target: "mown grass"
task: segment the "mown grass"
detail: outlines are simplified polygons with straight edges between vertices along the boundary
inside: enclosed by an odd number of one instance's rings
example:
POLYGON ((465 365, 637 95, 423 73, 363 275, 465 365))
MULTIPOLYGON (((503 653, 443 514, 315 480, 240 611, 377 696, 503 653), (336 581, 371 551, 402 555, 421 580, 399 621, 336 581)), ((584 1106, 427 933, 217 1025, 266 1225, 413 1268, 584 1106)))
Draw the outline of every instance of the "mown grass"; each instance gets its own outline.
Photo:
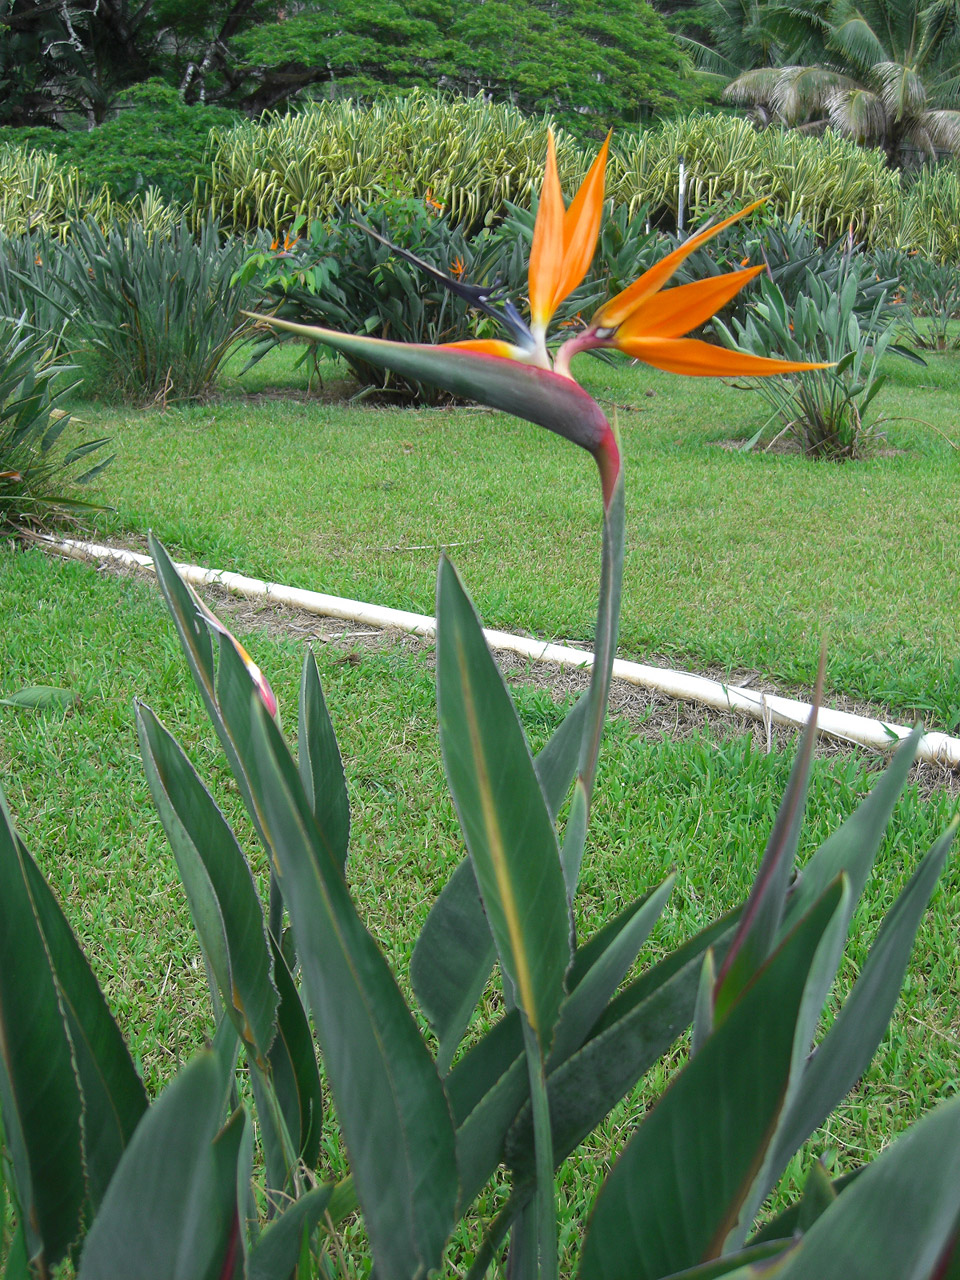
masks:
MULTIPOLYGON (((179 555, 284 581, 431 612, 437 547, 450 544, 487 622, 590 643, 599 544, 596 484, 588 458, 546 434, 479 411, 430 412, 239 399, 230 387, 219 403, 137 415, 84 404, 79 414, 113 429, 120 455, 98 492, 119 507, 98 532, 132 534, 151 524, 179 555)), ((762 409, 731 389, 587 366, 595 389, 618 404, 629 470, 629 555, 624 623, 626 652, 764 669, 786 680, 807 680, 826 619, 831 635, 831 681, 838 690, 887 702, 903 712, 928 704, 936 723, 949 723, 955 640, 958 469, 947 443, 929 428, 897 423, 889 434, 902 453, 847 468, 731 453, 711 442, 749 434, 762 409)), ((141 696, 176 733, 236 824, 261 879, 264 867, 154 587, 1 545, 0 615, 8 620, 0 656, 0 694, 38 682, 66 686, 78 700, 66 714, 0 709, 0 774, 22 834, 66 907, 153 1094, 211 1031, 202 965, 173 861, 142 776, 131 703, 141 696)), ((755 869, 789 771, 790 755, 714 728, 683 741, 645 735, 614 717, 605 745, 578 910, 587 935, 676 866, 679 884, 644 954, 646 962, 743 897, 755 869)), ((463 850, 440 764, 431 673, 421 650, 401 643, 372 652, 316 646, 325 692, 340 737, 354 813, 349 878, 364 917, 407 989, 408 956, 427 909, 463 850)), ((918 937, 899 1010, 871 1068, 788 1176, 826 1147, 841 1169, 870 1157, 917 1115, 956 1089, 960 1027, 960 874, 949 864, 918 937)), ((855 926, 841 981, 852 982, 882 915, 956 806, 945 791, 922 800, 912 784, 897 811, 855 926)), ((602 1171, 678 1061, 676 1053, 649 1075, 561 1174, 564 1243, 573 1249, 602 1171)), ((865 794, 880 764, 876 757, 851 753, 817 760, 800 856, 806 857, 865 794)), ((895 397, 946 430, 960 362, 947 358, 926 372, 895 366, 895 397)), ((256 632, 242 636, 279 693, 284 722, 293 726, 302 644, 256 632)), ((515 696, 535 747, 562 714, 545 691, 522 683, 515 696)), ((283 363, 260 371, 261 384, 295 382, 283 363)), ((467 1231, 456 1247, 468 1255, 476 1234, 467 1231)))
MULTIPOLYGON (((945 730, 960 725, 960 669, 956 641, 956 566, 960 561, 960 455, 944 436, 958 436, 951 408, 960 385, 960 358, 937 355, 924 370, 890 358, 888 452, 851 467, 729 449, 729 441, 749 436, 767 414, 756 397, 722 384, 585 361, 581 375, 593 391, 616 406, 628 471, 628 538, 621 645, 623 655, 703 668, 756 669, 787 683, 811 685, 823 634, 829 641, 828 684, 833 691, 880 704, 904 719, 919 715, 945 730)), ((254 402, 232 396, 215 403, 139 413, 85 406, 81 413, 115 436, 119 456, 95 494, 119 509, 101 528, 115 537, 152 527, 179 556, 268 578, 430 614, 438 548, 449 547, 488 625, 590 643, 599 537, 595 468, 585 455, 532 426, 477 409, 415 410, 271 399, 254 402)), ((276 366, 252 373, 254 388, 279 374, 276 366)))

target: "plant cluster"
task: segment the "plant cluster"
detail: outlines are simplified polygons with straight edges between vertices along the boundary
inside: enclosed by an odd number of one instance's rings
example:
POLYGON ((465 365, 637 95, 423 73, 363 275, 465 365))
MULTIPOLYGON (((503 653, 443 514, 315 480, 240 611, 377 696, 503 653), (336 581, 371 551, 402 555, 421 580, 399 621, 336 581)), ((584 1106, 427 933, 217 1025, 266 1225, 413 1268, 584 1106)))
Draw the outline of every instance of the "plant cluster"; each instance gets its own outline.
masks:
MULTIPOLYGON (((367 109, 349 100, 318 102, 297 115, 276 115, 212 133, 208 203, 222 225, 241 232, 265 227, 274 236, 288 229, 298 214, 309 222, 342 206, 361 206, 397 193, 432 199, 454 221, 476 229, 500 215, 505 200, 528 202, 541 169, 546 146, 547 123, 530 119, 513 106, 486 104, 482 98, 443 98, 417 91, 402 98, 379 100, 367 109)), ((569 135, 558 136, 560 172, 568 183, 586 171, 586 156, 569 135)))
POLYGON ((953 264, 933 261, 921 254, 903 255, 900 265, 900 280, 911 309, 922 323, 915 323, 912 330, 913 339, 922 347, 935 351, 954 349, 960 344, 960 337, 953 322, 960 319, 960 268, 953 264))
POLYGON ((874 284, 870 261, 849 257, 842 259, 834 280, 828 280, 806 268, 804 289, 791 303, 771 279, 760 280, 760 299, 751 306, 743 320, 734 315, 728 328, 720 319, 714 322, 721 337, 731 346, 759 354, 772 348, 798 359, 821 360, 835 366, 776 380, 757 381, 756 390, 774 410, 783 429, 793 432, 806 456, 839 460, 861 456, 875 443, 882 420, 870 406, 886 380, 879 366, 884 355, 892 346, 900 325, 899 317, 889 314, 886 288, 863 290, 865 274, 874 284))
POLYGON ((156 192, 149 190, 125 202, 117 200, 107 186, 92 188, 75 165, 63 163, 52 153, 0 142, 0 222, 7 236, 39 231, 65 239, 73 222, 89 218, 102 226, 117 222, 123 225, 130 221, 139 221, 152 232, 172 228, 180 218, 180 212, 159 199, 156 192))
POLYGON ((49 345, 24 319, 14 322, 0 318, 0 534, 14 532, 28 526, 38 526, 53 515, 77 514, 97 509, 94 504, 85 503, 70 492, 70 485, 87 483, 102 471, 111 459, 100 460, 92 467, 85 461, 108 442, 104 439, 90 439, 66 449, 63 435, 71 420, 61 405, 76 385, 64 381, 71 369, 55 361, 49 345))
MULTIPOLYGON (((433 1039, 428 1041, 348 891, 350 812, 340 753, 312 655, 302 665, 295 760, 281 731, 275 692, 251 656, 181 579, 163 548, 151 539, 153 562, 184 653, 271 871, 265 911, 240 841, 175 739, 144 704, 136 707, 141 750, 152 794, 177 862, 204 956, 217 1035, 150 1104, 92 973, 56 902, 0 800, 0 1086, 14 1217, 13 1268, 42 1275, 69 1256, 81 1280, 136 1274, 146 1253, 155 1273, 204 1278, 308 1276, 318 1251, 322 1275, 337 1274, 339 1222, 359 1206, 374 1270, 388 1280, 413 1280, 439 1268, 454 1229, 501 1166, 507 1168, 507 1195, 486 1227, 467 1276, 481 1280, 508 1235, 508 1271, 517 1280, 557 1278, 556 1170, 632 1086, 690 1029, 690 1053, 625 1143, 594 1203, 578 1259, 581 1280, 779 1276, 787 1280, 846 1280, 854 1266, 896 1280, 939 1280, 955 1266, 960 1246, 960 1098, 949 1098, 871 1165, 835 1182, 815 1162, 800 1199, 758 1231, 757 1216, 790 1159, 856 1083, 883 1036, 921 916, 946 858, 955 822, 922 860, 888 912, 859 976, 825 1032, 816 1039, 859 899, 917 746, 917 730, 854 815, 793 874, 816 729, 813 715, 754 882, 743 904, 632 977, 637 955, 668 902, 674 876, 646 891, 589 939, 580 936, 573 907, 584 860, 617 636, 625 543, 623 466, 615 430, 569 371, 579 352, 618 350, 664 370, 754 376, 805 369, 802 363, 718 349, 686 336, 758 273, 747 268, 663 292, 672 274, 722 223, 650 266, 555 350, 549 325, 589 269, 601 223, 606 143, 566 210, 551 139, 528 270, 530 323, 504 309, 511 340, 478 338, 456 345, 414 344, 301 326, 302 335, 538 424, 591 452, 601 481, 603 542, 591 683, 534 758, 473 606, 452 564, 442 559, 437 582, 437 698, 443 763, 467 852, 430 911, 413 952, 410 982, 433 1039), (321 1150, 342 1139, 351 1173, 339 1182, 319 1180, 321 1150), (496 967, 502 1000, 492 1025, 470 1024, 496 967), (252 1103, 263 1153, 254 1178, 252 1103), (327 1093, 337 1114, 337 1137, 326 1115, 327 1093)), ((476 292, 481 311, 496 314, 496 302, 476 292)))
MULTIPOLYGON (((224 108, 201 105, 185 106, 174 88, 155 78, 131 87, 117 104, 115 114, 96 129, 0 128, 0 142, 55 155, 61 167, 81 172, 88 193, 104 188, 116 202, 131 201, 150 188, 164 200, 182 206, 193 199, 197 183, 204 175, 204 162, 210 132, 215 128, 229 128, 236 118, 224 108)), ((83 217, 92 211, 86 206, 83 217)))
POLYGON ((63 244, 38 236, 6 241, 0 259, 0 303, 12 314, 26 313, 39 332, 47 325, 59 348, 80 363, 87 385, 132 403, 193 399, 209 394, 224 357, 246 328, 241 311, 251 301, 248 289, 232 280, 244 257, 241 242, 221 238, 216 224, 208 218, 196 235, 186 222, 158 233, 136 220, 104 230, 92 220, 72 224, 63 244))
MULTIPOLYGON (((469 280, 489 297, 519 298, 526 287, 534 217, 514 205, 503 224, 471 236, 424 200, 398 197, 355 212, 346 210, 333 220, 315 220, 305 230, 297 220, 282 242, 249 256, 237 279, 255 286, 274 316, 301 325, 323 325, 395 341, 434 344, 462 341, 475 336, 499 337, 502 329, 491 317, 480 314, 467 295, 450 291, 449 280, 469 280)), ((643 259, 636 251, 640 224, 621 217, 613 222, 600 249, 597 270, 564 303, 557 313, 560 322, 576 329, 580 310, 592 310, 611 282, 615 287, 635 277, 643 259)), ((394 397, 432 404, 447 394, 427 383, 372 366, 360 353, 348 353, 343 357, 361 388, 394 397)), ((256 362, 286 336, 275 331, 258 343, 249 364, 256 362)), ((643 231, 638 238, 645 244, 653 238, 643 231)))

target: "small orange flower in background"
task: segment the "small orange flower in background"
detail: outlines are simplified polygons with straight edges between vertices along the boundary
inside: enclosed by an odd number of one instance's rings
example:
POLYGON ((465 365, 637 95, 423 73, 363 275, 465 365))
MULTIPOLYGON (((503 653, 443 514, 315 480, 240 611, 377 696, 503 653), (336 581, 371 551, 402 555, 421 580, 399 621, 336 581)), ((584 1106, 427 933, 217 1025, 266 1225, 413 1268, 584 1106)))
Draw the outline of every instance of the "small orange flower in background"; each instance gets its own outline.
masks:
POLYGON ((38 254, 35 259, 35 265, 39 266, 43 265, 42 257, 38 254))
POLYGON ((424 200, 426 206, 434 211, 438 215, 442 213, 445 207, 443 203, 439 202, 433 198, 432 188, 428 188, 424 200))
POLYGON ((454 279, 459 280, 463 278, 466 268, 465 264, 462 258, 458 254, 451 266, 451 271, 454 279))
POLYGON ((292 251, 301 238, 299 235, 292 238, 289 233, 285 233, 283 238, 281 250, 281 241, 279 237, 275 238, 271 243, 271 249, 277 257, 281 257, 288 256, 292 251))

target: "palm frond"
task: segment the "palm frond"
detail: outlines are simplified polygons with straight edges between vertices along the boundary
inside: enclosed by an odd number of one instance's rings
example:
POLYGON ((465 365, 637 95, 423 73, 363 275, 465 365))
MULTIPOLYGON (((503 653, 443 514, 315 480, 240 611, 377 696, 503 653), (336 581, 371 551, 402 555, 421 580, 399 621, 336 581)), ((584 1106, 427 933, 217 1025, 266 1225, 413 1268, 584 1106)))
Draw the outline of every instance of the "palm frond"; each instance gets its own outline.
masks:
POLYGON ((960 111, 950 110, 936 110, 923 113, 921 122, 928 135, 933 147, 960 155, 960 111))
POLYGON ((920 77, 914 70, 899 62, 884 61, 876 63, 872 71, 871 80, 877 84, 877 91, 886 112, 897 123, 919 116, 925 111, 927 104, 926 90, 920 77))
POLYGON ((828 43, 852 68, 856 68, 862 74, 868 73, 877 63, 889 60, 889 54, 875 31, 860 13, 852 13, 846 20, 834 26, 830 33, 828 43))
POLYGON ((744 72, 738 76, 729 84, 724 92, 724 96, 734 103, 753 106, 771 106, 780 79, 784 72, 794 68, 758 68, 744 72))
POLYGON ((826 106, 831 126, 838 132, 861 145, 879 145, 886 140, 888 119, 882 100, 875 94, 859 86, 855 89, 839 89, 829 99, 826 106))
POLYGON ((774 104, 784 120, 791 124, 799 124, 824 119, 828 112, 828 103, 837 93, 850 91, 858 87, 855 81, 828 67, 804 67, 784 68, 774 99, 774 104))

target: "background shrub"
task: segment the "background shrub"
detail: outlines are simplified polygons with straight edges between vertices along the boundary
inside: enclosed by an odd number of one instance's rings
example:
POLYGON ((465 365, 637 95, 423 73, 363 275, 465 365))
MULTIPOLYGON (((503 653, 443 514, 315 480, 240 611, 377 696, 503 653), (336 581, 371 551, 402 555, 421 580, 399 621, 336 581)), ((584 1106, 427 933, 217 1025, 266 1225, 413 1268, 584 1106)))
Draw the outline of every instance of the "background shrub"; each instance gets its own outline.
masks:
POLYGON ((251 299, 245 284, 232 282, 243 258, 243 245, 232 239, 221 241, 216 223, 208 218, 196 236, 184 220, 169 233, 151 235, 141 223, 115 224, 106 233, 92 221, 76 224, 58 253, 54 271, 70 303, 69 342, 86 374, 100 391, 133 403, 201 398, 209 393, 224 357, 248 324, 240 313, 251 299))
POLYGON ((857 301, 865 277, 871 274, 871 262, 851 255, 844 259, 833 283, 807 269, 804 290, 791 305, 772 281, 761 276, 760 295, 743 323, 734 317, 730 330, 719 320, 715 325, 728 344, 761 356, 776 351, 790 360, 833 363, 834 367, 787 377, 754 380, 755 389, 773 409, 783 429, 793 432, 807 457, 841 459, 863 456, 874 442, 881 419, 872 405, 887 377, 878 370, 881 359, 894 340, 899 318, 886 311, 886 291, 878 294, 869 312, 858 312, 857 301))
POLYGON ((78 444, 68 450, 62 447, 62 436, 71 419, 59 404, 77 385, 62 376, 70 371, 53 360, 49 344, 24 321, 13 323, 0 319, 0 534, 22 528, 25 521, 36 525, 56 514, 91 510, 91 506, 70 493, 70 486, 87 482, 99 474, 111 459, 100 460, 92 467, 80 463, 105 445, 105 439, 92 439, 78 444))
POLYGON ((87 218, 101 225, 124 224, 135 218, 150 231, 171 228, 181 216, 181 210, 168 204, 154 191, 147 191, 126 202, 117 200, 108 187, 94 187, 87 183, 76 166, 62 162, 52 153, 26 149, 6 143, 0 145, 0 226, 10 236, 35 231, 45 232, 63 239, 77 220, 87 218))
POLYGON ((829 132, 819 139, 772 129, 759 133, 745 120, 716 115, 696 114, 671 121, 616 144, 611 191, 616 201, 627 203, 633 212, 646 204, 655 217, 675 224, 678 206, 680 158, 684 159, 686 222, 688 226, 706 218, 719 203, 726 207, 768 197, 771 209, 788 221, 799 215, 821 241, 830 242, 851 231, 858 241, 884 241, 900 229, 902 192, 899 175, 887 168, 881 150, 868 151, 829 132))
POLYGON ((229 128, 239 117, 222 107, 183 104, 174 88, 155 78, 129 88, 120 101, 114 117, 95 129, 59 130, 42 128, 0 129, 0 140, 54 154, 64 165, 77 167, 89 188, 106 187, 114 198, 124 200, 151 187, 168 200, 184 203, 193 198, 195 186, 204 173, 204 160, 210 133, 213 128, 229 128))
MULTIPOLYGON (((392 193, 431 197, 455 223, 473 227, 492 222, 502 212, 505 200, 527 203, 542 174, 548 121, 529 119, 514 107, 485 104, 481 98, 441 98, 420 91, 401 99, 380 100, 366 110, 349 101, 319 102, 300 114, 264 116, 264 124, 245 123, 228 131, 216 130, 211 139, 209 206, 223 226, 237 232, 266 227, 273 236, 289 228, 298 214, 310 221, 341 206, 363 206, 392 193)), ((559 171, 564 188, 575 187, 587 169, 587 154, 562 130, 557 137, 559 171)))

